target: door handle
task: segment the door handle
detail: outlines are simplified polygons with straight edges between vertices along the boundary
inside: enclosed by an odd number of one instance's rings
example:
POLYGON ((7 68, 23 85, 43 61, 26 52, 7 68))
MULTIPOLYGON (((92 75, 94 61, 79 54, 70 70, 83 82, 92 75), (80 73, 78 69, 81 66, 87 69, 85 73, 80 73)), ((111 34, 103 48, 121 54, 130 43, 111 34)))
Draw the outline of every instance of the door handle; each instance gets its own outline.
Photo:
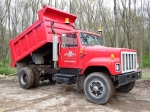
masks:
POLYGON ((84 56, 88 54, 86 53, 85 53, 81 55, 80 58, 80 59, 84 57, 84 56))

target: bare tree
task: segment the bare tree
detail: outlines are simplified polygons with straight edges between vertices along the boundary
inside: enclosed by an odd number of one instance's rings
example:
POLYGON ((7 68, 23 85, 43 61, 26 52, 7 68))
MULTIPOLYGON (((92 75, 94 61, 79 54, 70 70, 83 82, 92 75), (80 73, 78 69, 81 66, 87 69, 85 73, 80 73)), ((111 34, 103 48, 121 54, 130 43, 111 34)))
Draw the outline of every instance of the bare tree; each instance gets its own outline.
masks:
POLYGON ((115 18, 115 22, 114 35, 116 39, 116 47, 118 47, 118 24, 117 11, 117 4, 116 0, 114 0, 114 12, 115 18))
MULTIPOLYGON (((147 8, 148 20, 148 36, 149 44, 150 42, 150 1, 148 1, 147 4, 147 8)), ((149 59, 150 57, 150 44, 149 45, 149 59)))

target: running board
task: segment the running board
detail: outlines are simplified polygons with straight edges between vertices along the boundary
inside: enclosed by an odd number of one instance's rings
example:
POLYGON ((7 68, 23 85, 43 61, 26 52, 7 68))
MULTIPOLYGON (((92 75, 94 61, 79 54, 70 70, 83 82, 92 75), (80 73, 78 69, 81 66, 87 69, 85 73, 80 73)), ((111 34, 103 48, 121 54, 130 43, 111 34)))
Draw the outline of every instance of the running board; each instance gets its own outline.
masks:
POLYGON ((77 83, 76 82, 76 75, 66 74, 56 73, 58 74, 54 74, 54 79, 55 77, 56 83, 60 84, 58 83, 65 83, 69 85, 77 83))

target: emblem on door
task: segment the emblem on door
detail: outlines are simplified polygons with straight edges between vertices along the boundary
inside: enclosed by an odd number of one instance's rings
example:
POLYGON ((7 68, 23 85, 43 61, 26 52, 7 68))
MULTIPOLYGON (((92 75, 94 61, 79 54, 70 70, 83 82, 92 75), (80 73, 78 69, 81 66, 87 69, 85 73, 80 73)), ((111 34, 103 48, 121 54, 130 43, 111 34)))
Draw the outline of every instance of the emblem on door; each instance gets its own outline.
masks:
POLYGON ((68 51, 68 52, 64 54, 64 56, 73 57, 71 56, 76 56, 76 53, 72 52, 73 51, 68 51))

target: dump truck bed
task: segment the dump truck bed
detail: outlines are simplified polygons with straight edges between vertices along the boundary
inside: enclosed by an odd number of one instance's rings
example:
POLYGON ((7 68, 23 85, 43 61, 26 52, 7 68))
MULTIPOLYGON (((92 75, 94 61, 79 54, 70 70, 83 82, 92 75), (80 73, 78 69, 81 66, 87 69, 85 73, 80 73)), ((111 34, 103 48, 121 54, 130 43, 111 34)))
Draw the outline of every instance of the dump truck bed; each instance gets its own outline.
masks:
POLYGON ((12 67, 16 66, 16 62, 20 61, 27 56, 32 55, 32 51, 33 52, 41 47, 47 43, 51 43, 54 41, 52 40, 54 35, 51 28, 52 27, 51 23, 54 22, 54 29, 56 33, 58 36, 59 37, 63 32, 70 31, 74 29, 72 26, 75 26, 74 23, 76 19, 76 17, 75 15, 60 11, 47 6, 42 9, 38 11, 38 20, 29 27, 19 35, 11 40, 9 46, 10 46, 11 56, 12 61, 11 64, 12 67), (69 18, 70 24, 65 24, 65 18, 69 18))

